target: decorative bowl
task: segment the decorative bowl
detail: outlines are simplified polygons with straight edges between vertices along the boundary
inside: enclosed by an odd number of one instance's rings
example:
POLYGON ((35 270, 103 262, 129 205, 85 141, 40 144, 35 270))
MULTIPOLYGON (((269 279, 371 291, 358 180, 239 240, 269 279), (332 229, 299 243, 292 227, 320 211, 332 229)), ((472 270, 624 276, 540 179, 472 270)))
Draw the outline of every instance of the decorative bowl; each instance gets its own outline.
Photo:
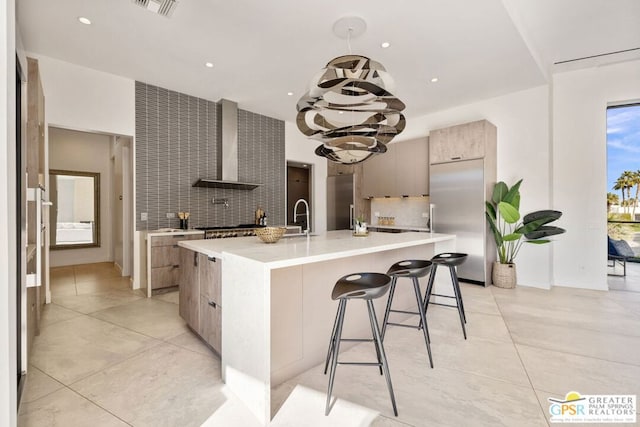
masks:
POLYGON ((284 234, 286 230, 286 227, 264 227, 255 229, 256 236, 260 238, 263 242, 268 243, 276 243, 284 234))

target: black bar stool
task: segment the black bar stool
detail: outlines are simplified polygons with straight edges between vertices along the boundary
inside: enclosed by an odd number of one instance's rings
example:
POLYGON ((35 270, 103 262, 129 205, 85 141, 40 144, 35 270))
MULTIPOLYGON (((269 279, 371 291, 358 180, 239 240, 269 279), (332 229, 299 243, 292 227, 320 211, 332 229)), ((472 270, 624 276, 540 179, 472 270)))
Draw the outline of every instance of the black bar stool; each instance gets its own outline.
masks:
POLYGON ((331 297, 334 300, 339 300, 339 304, 330 341, 324 372, 326 375, 329 362, 331 366, 326 405, 325 415, 329 415, 331 398, 337 364, 352 365, 379 366, 381 374, 384 373, 393 408, 394 414, 398 415, 395 398, 393 390, 386 357, 383 346, 374 307, 372 300, 383 296, 388 290, 391 278, 385 274, 377 273, 357 273, 341 277, 334 286, 331 297), (342 338, 342 331, 347 301, 350 299, 362 299, 366 301, 373 339, 348 339, 342 338), (378 362, 338 362, 338 356, 341 341, 351 341, 374 342, 376 349, 378 362))
POLYGON ((431 261, 421 260, 406 260, 395 263, 391 266, 386 274, 392 277, 391 285, 382 328, 382 340, 384 341, 387 325, 392 325, 419 329, 423 329, 424 338, 428 353, 431 368, 433 368, 433 363, 430 345, 430 339, 426 320, 424 304, 421 294, 418 278, 424 277, 431 271, 432 265, 431 261), (418 312, 391 309, 397 281, 401 277, 411 278, 413 283, 417 302, 418 312), (416 326, 390 322, 389 317, 391 312, 398 313, 420 315, 420 325, 416 326))
POLYGON ((457 307, 465 340, 467 339, 465 326, 466 322, 466 317, 460 288, 456 270, 456 266, 460 265, 465 262, 467 258, 467 254, 461 253, 441 253, 430 259, 433 265, 429 279, 424 302, 424 310, 426 314, 429 304, 439 305, 449 307, 457 307), (454 292, 454 296, 433 293, 433 286, 438 266, 445 266, 449 268, 454 292), (451 298, 456 300, 456 305, 438 303, 430 301, 431 296, 437 296, 445 298, 451 298))

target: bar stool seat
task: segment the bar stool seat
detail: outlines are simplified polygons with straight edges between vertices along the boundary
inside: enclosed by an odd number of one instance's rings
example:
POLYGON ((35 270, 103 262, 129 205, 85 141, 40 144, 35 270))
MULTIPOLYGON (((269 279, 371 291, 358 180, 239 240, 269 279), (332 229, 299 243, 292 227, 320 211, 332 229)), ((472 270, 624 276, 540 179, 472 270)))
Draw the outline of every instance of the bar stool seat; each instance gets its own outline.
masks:
POLYGON ((377 366, 385 377, 393 408, 394 414, 398 415, 396 403, 385 353, 372 300, 384 296, 390 285, 391 279, 387 274, 365 272, 352 274, 341 277, 334 286, 331 297, 334 301, 339 299, 339 303, 327 354, 324 373, 326 374, 329 364, 331 363, 330 375, 328 387, 325 415, 329 414, 331 406, 331 398, 337 364, 346 365, 377 366), (347 301, 351 299, 362 299, 366 301, 373 338, 369 339, 353 338, 342 338, 342 332, 347 301), (337 360, 341 341, 351 341, 374 342, 377 356, 377 362, 341 362, 337 360))
POLYGON ((431 368, 433 368, 433 362, 430 344, 430 340, 424 307, 424 302, 422 298, 418 279, 427 275, 431 271, 432 265, 432 261, 422 260, 404 260, 394 264, 388 269, 387 274, 392 277, 383 323, 381 336, 383 341, 386 333, 387 326, 391 325, 418 329, 422 329, 430 363, 431 368), (401 276, 412 279, 418 310, 414 312, 402 310, 396 310, 392 309, 392 305, 397 281, 401 276), (390 322, 389 317, 391 312, 416 315, 420 316, 420 325, 416 326, 399 323, 390 322))
POLYGON ((433 265, 424 299, 424 310, 426 314, 429 304, 439 305, 449 307, 456 307, 458 311, 465 340, 467 339, 465 324, 466 324, 466 317, 459 283, 456 271, 456 267, 460 265, 466 261, 468 255, 463 253, 448 252, 437 255, 430 259, 433 265), (436 272, 438 266, 443 266, 449 268, 454 294, 454 296, 433 293, 433 288, 436 272), (432 295, 444 298, 456 299, 455 305, 439 303, 430 301, 432 295))

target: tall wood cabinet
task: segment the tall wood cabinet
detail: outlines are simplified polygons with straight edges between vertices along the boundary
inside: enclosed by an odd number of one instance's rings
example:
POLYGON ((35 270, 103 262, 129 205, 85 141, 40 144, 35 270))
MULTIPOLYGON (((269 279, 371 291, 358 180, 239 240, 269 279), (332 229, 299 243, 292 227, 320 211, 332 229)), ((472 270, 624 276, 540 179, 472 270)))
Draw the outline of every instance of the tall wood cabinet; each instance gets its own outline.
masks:
POLYGON ((39 324, 42 306, 46 303, 46 281, 48 268, 46 262, 48 249, 46 237, 47 233, 47 205, 45 193, 45 179, 47 160, 45 156, 45 99, 40 77, 38 61, 32 58, 27 58, 28 71, 27 76, 27 109, 26 132, 26 146, 24 152, 26 156, 26 241, 27 245, 26 260, 26 289, 27 354, 29 354, 32 341, 39 332, 39 324))
POLYGON ((221 260, 184 248, 179 248, 180 267, 179 282, 179 314, 196 333, 217 352, 221 353, 221 313, 222 309, 221 302, 221 260))
POLYGON ((460 237, 457 241, 457 251, 469 254, 464 269, 459 272, 460 277, 482 282, 487 286, 491 283, 491 268, 496 256, 495 248, 485 216, 485 206, 484 202, 491 199, 497 173, 497 128, 489 121, 482 120, 430 131, 429 148, 432 177, 431 203, 435 205, 434 229, 438 232, 455 234, 460 237), (463 201, 455 198, 464 197, 465 191, 471 191, 463 201), (438 220, 439 211, 444 220, 438 220), (474 200, 472 205, 469 200, 474 200))

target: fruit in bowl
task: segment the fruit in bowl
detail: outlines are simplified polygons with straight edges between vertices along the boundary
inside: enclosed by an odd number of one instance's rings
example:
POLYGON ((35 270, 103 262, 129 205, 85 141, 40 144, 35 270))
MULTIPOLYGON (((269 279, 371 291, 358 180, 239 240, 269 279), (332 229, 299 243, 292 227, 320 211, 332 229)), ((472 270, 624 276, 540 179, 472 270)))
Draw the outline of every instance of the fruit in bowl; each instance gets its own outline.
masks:
POLYGON ((264 227, 255 229, 255 233, 263 242, 268 243, 276 243, 284 234, 286 230, 286 227, 264 227))

